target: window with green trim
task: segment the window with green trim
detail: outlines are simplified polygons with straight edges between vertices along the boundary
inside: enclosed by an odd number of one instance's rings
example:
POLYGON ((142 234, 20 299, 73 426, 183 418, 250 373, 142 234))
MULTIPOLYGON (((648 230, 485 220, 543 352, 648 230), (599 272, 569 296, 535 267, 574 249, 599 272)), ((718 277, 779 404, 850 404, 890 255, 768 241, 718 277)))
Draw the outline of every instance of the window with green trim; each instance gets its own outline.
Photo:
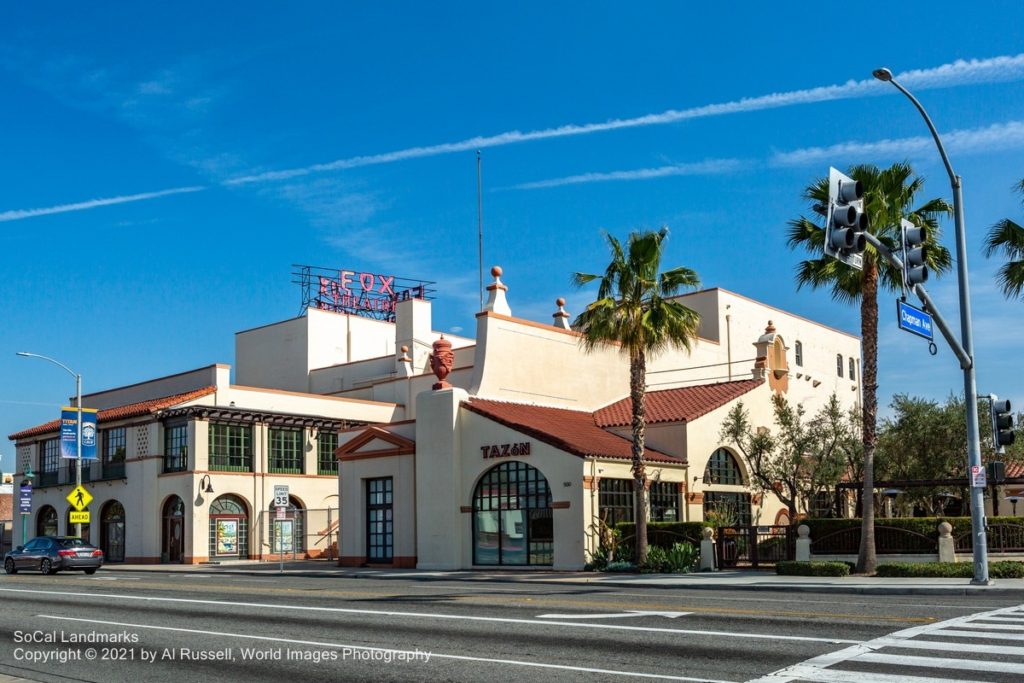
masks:
POLYGON ((338 472, 338 462, 335 455, 335 451, 338 446, 338 434, 334 432, 320 432, 317 439, 318 449, 318 474, 323 475, 336 475, 338 472))
POLYGON ((247 425, 216 423, 209 423, 209 469, 219 471, 230 471, 253 472, 252 428, 247 425))
POLYGON ((304 461, 302 430, 296 429, 273 428, 269 429, 269 473, 282 473, 299 474, 303 473, 303 459, 304 461))
POLYGON ((187 423, 166 425, 164 435, 164 472, 184 471, 187 466, 187 423))

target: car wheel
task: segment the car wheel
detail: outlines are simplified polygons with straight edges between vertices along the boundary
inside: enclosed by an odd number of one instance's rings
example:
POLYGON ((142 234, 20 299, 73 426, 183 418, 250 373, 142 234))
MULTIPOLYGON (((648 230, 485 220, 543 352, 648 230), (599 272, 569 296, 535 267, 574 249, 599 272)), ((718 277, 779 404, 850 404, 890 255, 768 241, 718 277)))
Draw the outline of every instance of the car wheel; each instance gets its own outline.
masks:
POLYGON ((90 569, 86 569, 85 568, 84 573, 88 575, 92 575, 96 573, 97 569, 96 568, 92 568, 90 569))
POLYGON ((57 572, 52 568, 52 563, 50 559, 42 559, 40 566, 40 570, 42 574, 47 575, 54 574, 57 572))
POLYGON ((4 565, 4 569, 7 574, 16 574, 17 572, 13 558, 6 558, 4 565))

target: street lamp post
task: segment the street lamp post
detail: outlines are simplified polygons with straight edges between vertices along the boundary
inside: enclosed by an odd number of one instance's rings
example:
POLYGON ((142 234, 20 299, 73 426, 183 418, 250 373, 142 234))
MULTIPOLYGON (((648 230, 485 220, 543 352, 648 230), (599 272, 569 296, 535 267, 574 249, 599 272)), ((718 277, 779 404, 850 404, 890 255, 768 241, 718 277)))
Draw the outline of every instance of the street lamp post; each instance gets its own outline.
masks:
MULTIPOLYGON (((960 361, 963 371, 968 435, 968 476, 974 467, 981 468, 981 459, 975 364, 973 350, 973 334, 970 305, 965 227, 964 222, 961 177, 955 174, 934 124, 919 101, 895 79, 891 71, 886 68, 878 68, 872 74, 880 81, 891 83, 912 102, 924 119, 935 142, 950 180, 953 194, 961 332, 961 344, 966 355, 966 361, 960 361)), ((990 585, 988 566, 986 523, 984 508, 983 489, 970 484, 970 494, 972 525, 974 574, 971 584, 990 585)))
MULTIPOLYGON (((81 485, 82 447, 82 404, 81 375, 76 373, 67 366, 60 362, 52 358, 38 354, 26 352, 17 352, 16 355, 26 357, 38 358, 52 363, 64 369, 76 379, 76 405, 77 415, 76 438, 77 445, 76 464, 75 470, 76 474, 76 487, 81 485)), ((75 523, 75 531, 77 536, 81 537, 82 527, 81 522, 75 523)))

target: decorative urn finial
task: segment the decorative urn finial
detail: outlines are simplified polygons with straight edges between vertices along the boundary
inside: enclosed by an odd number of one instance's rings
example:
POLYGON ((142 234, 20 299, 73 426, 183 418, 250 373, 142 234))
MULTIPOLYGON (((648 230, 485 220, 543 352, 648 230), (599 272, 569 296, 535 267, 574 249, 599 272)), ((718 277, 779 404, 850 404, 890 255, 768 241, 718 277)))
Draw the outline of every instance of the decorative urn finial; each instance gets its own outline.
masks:
POLYGON ((433 351, 430 357, 430 365, 433 372, 439 381, 431 387, 435 390, 451 388, 451 384, 445 381, 452 369, 454 361, 454 355, 451 342, 446 340, 442 334, 440 338, 433 343, 433 351))

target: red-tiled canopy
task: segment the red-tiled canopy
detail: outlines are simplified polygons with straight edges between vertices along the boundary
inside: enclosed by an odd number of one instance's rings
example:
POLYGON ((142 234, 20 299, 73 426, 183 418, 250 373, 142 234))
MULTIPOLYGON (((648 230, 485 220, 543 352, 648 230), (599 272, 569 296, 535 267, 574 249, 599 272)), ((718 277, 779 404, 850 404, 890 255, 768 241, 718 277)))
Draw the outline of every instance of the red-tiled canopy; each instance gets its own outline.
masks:
MULTIPOLYGON (((695 386, 648 392, 645 399, 646 419, 647 424, 691 421, 724 405, 761 385, 764 380, 744 380, 738 381, 695 386)), ((626 398, 598 410, 594 415, 596 424, 601 427, 628 426, 632 420, 632 402, 630 398, 626 398)))
MULTIPOLYGON (((631 441, 618 436, 598 427, 594 420, 594 415, 589 412, 479 399, 472 399, 461 404, 469 410, 559 449, 583 457, 593 456, 606 458, 631 459, 631 441)), ((644 456, 648 461, 678 464, 685 464, 685 460, 646 447, 644 456)))
MULTIPOLYGON (((154 413, 160 410, 212 394, 216 391, 216 386, 208 386, 193 391, 156 399, 100 410, 96 416, 99 423, 129 418, 154 413)), ((60 424, 60 420, 56 419, 49 422, 9 435, 9 440, 16 440, 58 431, 60 424)))

